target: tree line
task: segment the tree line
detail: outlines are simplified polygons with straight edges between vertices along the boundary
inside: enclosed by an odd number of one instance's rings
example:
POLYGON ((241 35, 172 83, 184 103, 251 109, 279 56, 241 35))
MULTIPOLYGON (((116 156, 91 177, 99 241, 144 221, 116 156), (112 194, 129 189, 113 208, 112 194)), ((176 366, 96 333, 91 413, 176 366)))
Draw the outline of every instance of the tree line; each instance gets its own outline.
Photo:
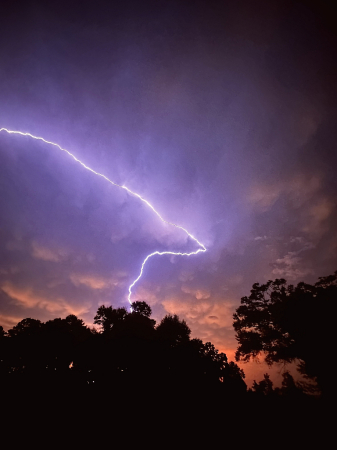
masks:
POLYGON ((107 386, 111 387, 115 398, 120 398, 130 390, 136 395, 147 394, 164 389, 173 393, 182 392, 191 392, 197 388, 199 392, 212 390, 231 395, 241 395, 247 391, 243 371, 233 362, 228 362, 226 355, 220 352, 209 342, 204 343, 199 339, 190 339, 191 331, 187 324, 176 315, 166 315, 157 326, 156 321, 151 318, 151 309, 147 302, 132 302, 130 313, 124 308, 115 308, 103 305, 98 308, 94 321, 100 330, 87 328, 82 319, 70 314, 65 319, 57 318, 44 323, 36 319, 26 318, 5 333, 1 327, 0 340, 0 373, 2 384, 19 390, 54 391, 78 391, 87 395, 91 393, 108 395, 107 386))
POLYGON ((252 388, 247 391, 244 372, 235 362, 229 362, 226 355, 218 351, 212 343, 190 337, 191 331, 186 322, 175 315, 168 314, 157 324, 151 316, 151 307, 143 300, 132 303, 130 313, 125 309, 102 305, 98 309, 93 321, 99 328, 89 328, 75 315, 49 320, 44 323, 37 319, 25 318, 6 332, 0 326, 0 381, 9 391, 22 392, 79 392, 88 395, 107 395, 107 386, 113 387, 114 399, 125 396, 127 392, 147 396, 151 393, 164 391, 173 395, 182 392, 200 396, 212 394, 226 398, 241 398, 248 395, 260 397, 271 396, 289 396, 298 397, 311 392, 327 393, 331 390, 334 382, 333 372, 327 362, 332 352, 334 339, 333 322, 333 304, 337 295, 337 271, 334 275, 323 277, 314 285, 300 283, 296 286, 288 285, 284 279, 270 280, 265 284, 254 283, 250 295, 241 299, 241 305, 235 310, 233 323, 238 343, 236 361, 248 361, 265 354, 267 364, 298 362, 298 369, 311 383, 297 383, 289 372, 284 370, 282 388, 275 388, 267 373, 260 382, 254 381, 252 388))

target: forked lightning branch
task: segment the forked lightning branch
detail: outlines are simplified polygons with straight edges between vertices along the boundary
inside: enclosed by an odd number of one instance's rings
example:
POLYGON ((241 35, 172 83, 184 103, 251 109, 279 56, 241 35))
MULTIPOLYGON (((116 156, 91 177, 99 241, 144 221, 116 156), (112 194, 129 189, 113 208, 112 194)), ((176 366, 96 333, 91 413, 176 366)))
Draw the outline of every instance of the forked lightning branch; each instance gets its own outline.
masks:
POLYGON ((59 144, 49 141, 41 137, 35 136, 27 132, 15 131, 4 128, 0 128, 0 132, 5 132, 9 134, 14 134, 28 137, 37 140, 42 141, 47 144, 56 147, 60 150, 65 152, 85 169, 104 179, 111 184, 121 189, 125 190, 130 194, 136 197, 150 208, 158 217, 162 222, 180 229, 186 233, 192 240, 198 244, 199 248, 195 251, 186 253, 169 251, 160 252, 156 251, 146 256, 142 263, 140 272, 138 276, 130 285, 128 289, 128 300, 130 304, 132 303, 131 298, 133 288, 142 276, 146 262, 152 257, 156 255, 160 256, 165 255, 188 256, 195 255, 201 252, 205 252, 206 248, 203 244, 183 227, 165 220, 155 208, 144 198, 139 194, 133 191, 126 186, 117 184, 104 175, 92 169, 81 161, 72 153, 66 149, 62 148, 59 144))

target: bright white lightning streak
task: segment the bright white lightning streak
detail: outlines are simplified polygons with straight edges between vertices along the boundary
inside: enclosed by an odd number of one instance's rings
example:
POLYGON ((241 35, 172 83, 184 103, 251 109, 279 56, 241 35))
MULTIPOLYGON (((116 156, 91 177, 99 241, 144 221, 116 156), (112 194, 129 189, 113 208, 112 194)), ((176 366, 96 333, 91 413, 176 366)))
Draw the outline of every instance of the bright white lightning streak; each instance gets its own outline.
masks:
POLYGON ((162 252, 156 251, 146 256, 141 266, 141 270, 139 275, 129 287, 128 292, 129 290, 128 300, 131 305, 131 301, 132 289, 142 276, 145 265, 149 258, 156 255, 165 255, 188 256, 195 255, 201 252, 205 252, 207 248, 183 227, 165 220, 155 208, 145 199, 139 194, 131 190, 124 185, 120 185, 114 182, 104 175, 94 170, 86 165, 70 152, 62 147, 58 144, 47 140, 41 137, 35 136, 29 133, 25 132, 9 130, 6 128, 0 128, 0 132, 4 131, 10 134, 15 134, 23 136, 27 136, 33 139, 42 141, 45 143, 56 147, 60 150, 65 152, 83 167, 94 174, 103 178, 111 184, 125 190, 130 194, 138 198, 148 206, 159 218, 162 222, 182 230, 194 241, 198 244, 200 248, 193 252, 186 253, 167 251, 162 252))

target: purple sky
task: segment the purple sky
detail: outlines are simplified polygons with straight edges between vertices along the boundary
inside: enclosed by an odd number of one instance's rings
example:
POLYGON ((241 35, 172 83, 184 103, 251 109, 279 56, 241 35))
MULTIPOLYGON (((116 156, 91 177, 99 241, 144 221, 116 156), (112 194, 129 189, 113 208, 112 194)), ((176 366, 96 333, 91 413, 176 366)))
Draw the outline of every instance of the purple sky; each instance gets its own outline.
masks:
MULTIPOLYGON (((32 133, 58 143, 95 170, 143 195, 165 219, 183 226, 208 248, 208 252, 188 257, 169 256, 153 257, 147 264, 143 276, 135 288, 132 300, 145 300, 151 305, 156 321, 168 313, 177 314, 192 328, 192 336, 211 342, 231 358, 237 346, 231 317, 242 296, 248 295, 252 284, 282 277, 293 283, 314 281, 337 270, 336 197, 337 191, 336 112, 336 39, 332 10, 322 9, 309 2, 281 1, 228 2, 194 1, 97 2, 69 1, 48 2, 6 2, 0 20, 0 127, 32 133)), ((128 285, 138 276, 143 258, 153 251, 192 251, 198 249, 183 232, 163 224, 141 201, 86 170, 60 150, 25 137, 0 133, 0 324, 8 329, 27 316, 46 320, 74 313, 91 325, 98 305, 127 306, 128 285)), ((268 370, 263 364, 242 365, 248 376, 248 383, 268 370)))

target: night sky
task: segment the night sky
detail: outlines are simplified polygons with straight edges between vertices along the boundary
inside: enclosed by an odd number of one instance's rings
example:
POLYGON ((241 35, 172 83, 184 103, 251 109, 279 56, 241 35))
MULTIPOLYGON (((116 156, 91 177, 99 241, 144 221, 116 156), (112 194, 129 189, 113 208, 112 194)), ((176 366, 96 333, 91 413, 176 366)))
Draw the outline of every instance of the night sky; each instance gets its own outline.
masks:
MULTIPOLYGON (((232 360, 237 346, 231 316, 254 282, 265 283, 268 279, 285 278, 289 283, 312 282, 337 270, 336 200, 337 196, 337 83, 335 18, 331 8, 304 1, 75 1, 2 2, 0 21, 0 127, 29 133, 60 144, 93 169, 136 192, 149 201, 166 220, 184 227, 207 247, 207 252, 192 256, 155 256, 146 264, 143 276, 134 288, 132 299, 148 301, 158 322, 168 313, 177 314, 189 324, 193 336, 211 342, 232 360)), ((153 251, 193 252, 200 248, 184 232, 162 222, 142 201, 86 170, 61 150, 29 138, 0 132, 0 323, 6 330, 28 316, 44 321, 74 313, 91 326, 99 304, 128 307, 128 287, 138 275, 144 258, 153 251)), ((248 385, 268 371, 277 379, 279 367, 271 371, 263 364, 244 364, 248 385)))

